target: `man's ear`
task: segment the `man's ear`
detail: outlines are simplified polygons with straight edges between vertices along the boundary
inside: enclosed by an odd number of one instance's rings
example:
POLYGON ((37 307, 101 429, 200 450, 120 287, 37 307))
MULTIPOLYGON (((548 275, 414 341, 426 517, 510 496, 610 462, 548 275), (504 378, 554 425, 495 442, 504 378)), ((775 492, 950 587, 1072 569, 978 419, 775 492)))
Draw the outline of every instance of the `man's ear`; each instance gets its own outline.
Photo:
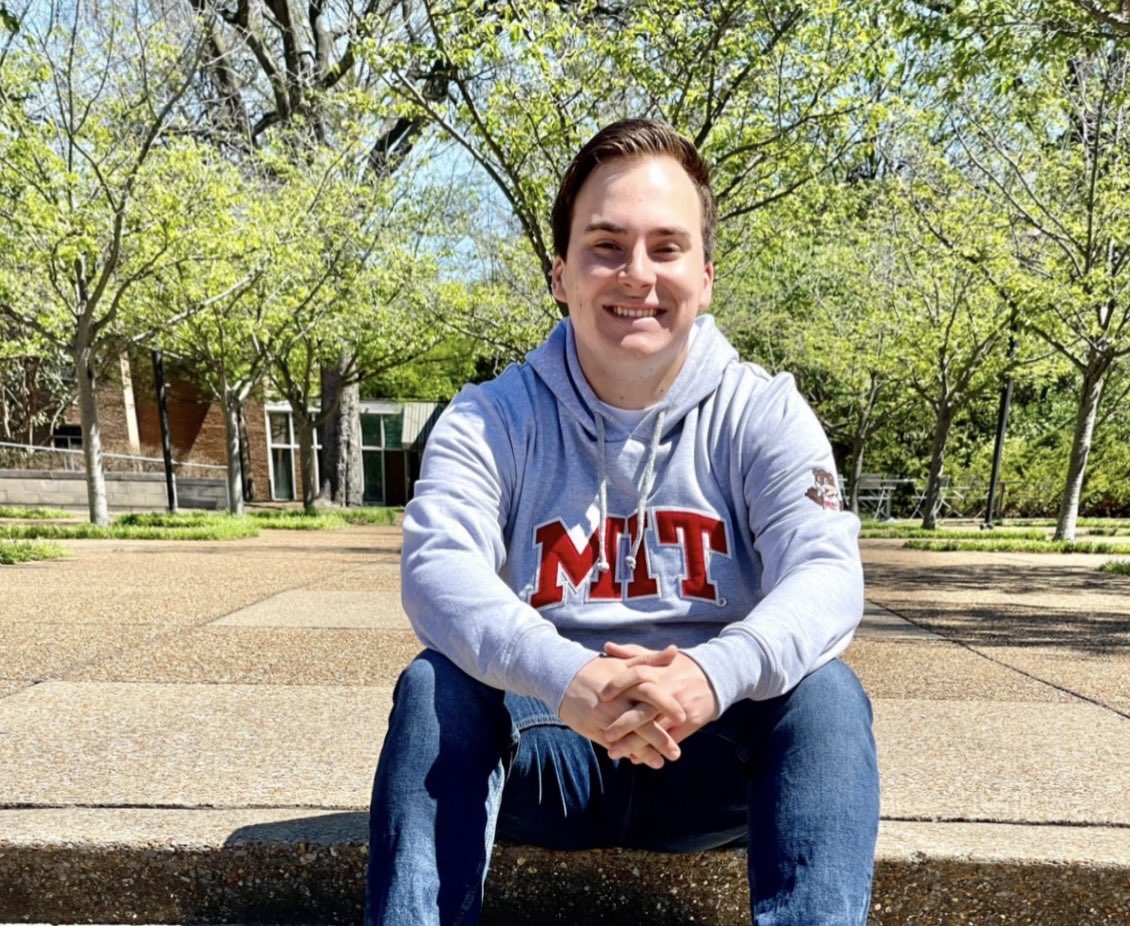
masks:
POLYGON ((714 276, 714 264, 711 262, 704 265, 704 286, 699 305, 699 312, 705 311, 709 306, 712 300, 712 291, 714 276))
POLYGON ((568 297, 563 283, 564 261, 560 256, 557 256, 551 271, 551 291, 554 298, 561 303, 568 304, 568 297))

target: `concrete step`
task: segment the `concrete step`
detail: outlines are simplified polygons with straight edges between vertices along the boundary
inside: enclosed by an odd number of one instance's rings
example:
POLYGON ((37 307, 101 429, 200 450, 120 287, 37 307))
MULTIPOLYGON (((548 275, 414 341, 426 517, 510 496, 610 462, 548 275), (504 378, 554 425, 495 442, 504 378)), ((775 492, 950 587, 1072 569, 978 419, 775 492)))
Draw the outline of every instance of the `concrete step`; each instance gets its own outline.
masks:
MULTIPOLYGON (((263 810, 60 809, 0 810, 0 921, 70 923, 231 924, 235 923, 358 924, 362 917, 366 814, 263 810)), ((1040 924, 1044 926, 1125 926, 1130 920, 1130 832, 1126 828, 982 823, 883 821, 878 851, 871 926, 974 924, 1040 924)), ((732 926, 749 924, 744 852, 733 850, 681 855, 619 850, 553 853, 515 844, 497 846, 487 889, 486 925, 605 924, 616 926, 709 924, 732 926)))

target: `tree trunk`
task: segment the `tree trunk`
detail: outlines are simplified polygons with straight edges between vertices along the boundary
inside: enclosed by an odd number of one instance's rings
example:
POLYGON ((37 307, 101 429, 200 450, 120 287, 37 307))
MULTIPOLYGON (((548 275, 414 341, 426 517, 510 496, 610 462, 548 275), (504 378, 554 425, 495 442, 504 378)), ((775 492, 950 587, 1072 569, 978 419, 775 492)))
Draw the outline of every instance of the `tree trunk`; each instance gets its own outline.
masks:
POLYGON ((858 516, 859 510, 859 484, 862 477, 864 454, 871 423, 871 418, 882 384, 882 379, 872 371, 870 375, 870 382, 867 400, 860 408, 856 417, 856 432, 853 439, 850 460, 850 488, 849 510, 858 516))
POLYGON ((1102 394, 1112 358, 1107 353, 1092 354, 1083 378, 1068 469, 1054 536, 1055 540, 1074 541, 1081 493, 1091 446, 1095 424, 1102 394))
POLYGON ((240 401, 238 416, 239 448, 242 488, 242 497, 245 502, 250 502, 254 500, 255 494, 254 477, 249 442, 247 438, 247 429, 245 409, 240 401))
POLYGON ((850 481, 849 510, 858 517, 859 511, 859 484, 863 474, 864 444, 862 436, 858 431, 853 439, 850 460, 850 481))
POLYGON ((320 476, 319 499, 324 504, 341 504, 342 469, 341 464, 343 457, 339 433, 341 414, 327 414, 331 407, 333 397, 340 388, 341 379, 340 370, 323 364, 320 371, 321 418, 324 420, 319 472, 320 476))
POLYGON ((110 524, 102 451, 102 443, 95 390, 96 382, 94 348, 80 332, 79 343, 74 356, 79 401, 83 451, 86 473, 90 522, 101 527, 110 524))
POLYGON ((358 507, 363 504, 364 482, 360 420, 360 389, 358 384, 342 385, 341 370, 326 366, 321 370, 321 408, 324 425, 320 495, 323 501, 346 507, 358 507), (327 418, 326 414, 337 402, 336 411, 327 418))
POLYGON ((299 450, 300 465, 302 486, 302 498, 304 510, 309 514, 315 511, 318 497, 315 472, 314 427, 313 423, 309 416, 295 414, 295 421, 299 450))
POLYGON ((935 530, 937 517, 942 501, 942 480, 946 445, 955 410, 946 404, 937 413, 930 466, 929 466, 926 492, 923 504, 923 521, 921 527, 925 530, 935 530))
POLYGON ((236 391, 225 384, 223 410, 224 414, 226 460, 227 466, 226 483, 229 514, 239 515, 244 513, 239 421, 242 403, 236 391))

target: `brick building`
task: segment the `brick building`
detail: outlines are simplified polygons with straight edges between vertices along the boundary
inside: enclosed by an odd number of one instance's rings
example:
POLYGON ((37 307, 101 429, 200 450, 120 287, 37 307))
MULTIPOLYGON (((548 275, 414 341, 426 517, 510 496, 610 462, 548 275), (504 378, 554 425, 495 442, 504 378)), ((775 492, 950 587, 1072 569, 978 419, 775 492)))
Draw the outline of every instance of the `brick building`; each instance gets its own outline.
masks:
MULTIPOLYGON (((402 505, 407 501, 418 473, 424 443, 442 408, 442 403, 362 400, 360 409, 366 505, 402 505)), ((160 459, 161 445, 159 417, 152 365, 123 356, 103 374, 98 387, 98 405, 105 452, 160 459)), ((244 460, 249 461, 251 501, 294 500, 301 497, 299 452, 290 404, 253 397, 244 402, 243 423, 244 460)), ((226 441, 222 405, 204 392, 185 372, 166 367, 166 401, 173 458, 179 463, 223 467, 226 457, 226 441)), ((54 446, 76 449, 82 444, 76 405, 51 437, 54 446)), ((207 474, 221 479, 223 474, 190 466, 181 470, 196 476, 207 474)))

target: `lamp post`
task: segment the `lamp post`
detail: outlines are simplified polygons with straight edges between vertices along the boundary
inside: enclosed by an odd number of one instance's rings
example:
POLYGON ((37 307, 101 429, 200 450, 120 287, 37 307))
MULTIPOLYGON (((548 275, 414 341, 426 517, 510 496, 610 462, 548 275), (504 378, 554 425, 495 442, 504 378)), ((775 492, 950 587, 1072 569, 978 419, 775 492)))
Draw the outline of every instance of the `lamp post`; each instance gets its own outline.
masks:
POLYGON ((994 512, 1005 438, 1013 390, 1012 368, 1018 346, 1016 336, 1017 312, 1014 306, 1009 323, 1010 338, 1007 358, 1009 363, 1004 386, 1001 392, 994 449, 987 500, 985 518, 981 528, 990 530, 993 526, 994 512))
POLYGON ((993 527, 993 519, 994 505, 996 498, 1008 418, 1010 409, 1013 387, 1013 380, 1010 373, 1006 378, 1006 382, 1001 394, 994 450, 987 501, 985 518, 982 528, 989 529, 993 527))
POLYGON ((178 509, 176 484, 172 458, 166 399, 167 390, 161 353, 156 349, 152 349, 152 360, 156 388, 158 412, 169 512, 175 514, 178 509))

